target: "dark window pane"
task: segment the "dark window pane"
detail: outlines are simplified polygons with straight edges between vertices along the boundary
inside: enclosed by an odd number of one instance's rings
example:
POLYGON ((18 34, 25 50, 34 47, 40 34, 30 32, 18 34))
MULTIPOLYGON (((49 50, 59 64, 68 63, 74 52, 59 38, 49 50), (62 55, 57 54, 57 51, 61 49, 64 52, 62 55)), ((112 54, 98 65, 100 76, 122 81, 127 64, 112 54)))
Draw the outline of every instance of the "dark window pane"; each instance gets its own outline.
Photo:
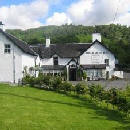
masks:
POLYGON ((109 65, 109 59, 105 59, 105 63, 108 67, 109 65))
POLYGON ((58 57, 53 57, 53 61, 54 65, 58 65, 58 57))
POLYGON ((11 51, 11 45, 9 44, 5 44, 5 47, 4 52, 9 54, 11 51))

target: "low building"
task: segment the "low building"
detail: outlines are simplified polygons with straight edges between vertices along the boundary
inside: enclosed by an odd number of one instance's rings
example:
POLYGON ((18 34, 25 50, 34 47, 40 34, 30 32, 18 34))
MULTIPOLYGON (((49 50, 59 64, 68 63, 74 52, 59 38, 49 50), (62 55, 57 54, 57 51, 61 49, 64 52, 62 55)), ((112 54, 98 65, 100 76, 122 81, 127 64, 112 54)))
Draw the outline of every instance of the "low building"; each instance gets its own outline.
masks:
POLYGON ((92 36, 92 43, 78 43, 58 44, 50 44, 50 39, 46 39, 46 45, 41 45, 31 46, 32 49, 39 55, 40 59, 40 65, 42 72, 42 73, 47 74, 57 75, 61 75, 66 71, 67 80, 71 80, 74 81, 79 80, 79 70, 81 70, 87 74, 87 78, 90 80, 109 79, 116 74, 116 76, 122 77, 119 72, 117 74, 115 71, 115 65, 118 60, 117 60, 115 56, 101 41, 101 37, 100 33, 94 33, 92 36))
POLYGON ((5 82, 18 83, 19 80, 22 79, 23 76, 25 72, 25 68, 28 71, 30 67, 35 67, 36 63, 37 55, 29 46, 28 44, 24 42, 9 34, 3 30, 3 25, 1 21, 0 24, 0 82, 5 82))

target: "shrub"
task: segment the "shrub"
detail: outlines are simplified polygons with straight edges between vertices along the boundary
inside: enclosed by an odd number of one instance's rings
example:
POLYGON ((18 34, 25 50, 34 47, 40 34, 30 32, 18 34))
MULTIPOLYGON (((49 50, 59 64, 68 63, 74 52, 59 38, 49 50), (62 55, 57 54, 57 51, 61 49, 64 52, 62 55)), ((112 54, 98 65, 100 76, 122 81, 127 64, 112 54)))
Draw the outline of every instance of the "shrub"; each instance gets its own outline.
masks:
POLYGON ((66 93, 67 92, 71 92, 72 86, 72 84, 66 81, 62 83, 61 86, 60 90, 64 91, 66 93))
POLYGON ((109 90, 110 100, 109 102, 113 105, 113 109, 115 104, 116 105, 117 105, 118 99, 118 93, 116 89, 114 88, 113 88, 109 90))
POLYGON ((82 94, 82 95, 86 93, 87 89, 87 86, 86 85, 82 83, 78 83, 75 87, 75 90, 78 95, 81 94, 82 94))
POLYGON ((48 87, 50 84, 50 82, 51 76, 47 75, 43 75, 43 84, 47 85, 48 87))
POLYGON ((35 83, 35 77, 29 75, 25 75, 27 76, 23 77, 22 81, 24 85, 27 84, 28 84, 33 87, 35 83))
POLYGON ((44 75, 41 73, 40 72, 37 78, 35 78, 36 85, 37 84, 40 88, 44 83, 44 75))
POLYGON ((95 89, 95 92, 97 99, 98 97, 101 102, 104 98, 104 91, 101 85, 97 85, 95 89))
POLYGON ((85 79, 86 81, 87 76, 86 72, 83 72, 82 76, 84 81, 85 79))
POLYGON ((62 84, 62 78, 60 77, 57 77, 53 78, 53 79, 51 83, 51 86, 53 89, 54 90, 58 91, 57 90, 59 91, 62 84))
POLYGON ((95 85, 93 84, 89 86, 89 93, 91 97, 100 99, 102 101, 104 97, 103 98, 104 94, 103 96, 104 91, 103 93, 103 87, 102 89, 101 85, 95 85))
POLYGON ((93 85, 89 85, 89 93, 91 97, 95 98, 96 97, 96 93, 95 89, 96 85, 92 84, 93 85))

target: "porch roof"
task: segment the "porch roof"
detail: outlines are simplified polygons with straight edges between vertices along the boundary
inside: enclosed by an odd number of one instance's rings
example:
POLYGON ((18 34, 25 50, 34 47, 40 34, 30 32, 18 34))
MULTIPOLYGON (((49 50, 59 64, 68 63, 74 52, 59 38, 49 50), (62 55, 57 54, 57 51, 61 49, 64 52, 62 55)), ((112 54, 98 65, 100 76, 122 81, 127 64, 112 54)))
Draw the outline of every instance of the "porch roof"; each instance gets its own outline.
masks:
POLYGON ((80 66, 84 69, 106 69, 106 64, 90 64, 86 65, 82 65, 80 66))
POLYGON ((43 65, 41 66, 42 70, 64 70, 65 66, 63 65, 43 65))

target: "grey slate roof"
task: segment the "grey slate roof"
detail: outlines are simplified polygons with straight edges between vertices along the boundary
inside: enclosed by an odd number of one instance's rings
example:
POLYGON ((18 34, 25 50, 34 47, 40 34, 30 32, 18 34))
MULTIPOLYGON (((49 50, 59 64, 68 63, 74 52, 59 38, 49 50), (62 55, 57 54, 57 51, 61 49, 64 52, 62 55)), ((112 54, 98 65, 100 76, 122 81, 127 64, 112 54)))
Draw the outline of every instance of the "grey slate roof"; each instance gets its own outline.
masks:
POLYGON ((62 58, 76 58, 83 54, 88 49, 94 44, 98 42, 100 44, 104 47, 114 55, 112 51, 103 44, 97 40, 96 40, 92 43, 74 43, 58 44, 51 44, 50 47, 46 47, 44 44, 34 45, 36 46, 31 46, 32 49, 38 54, 39 54, 40 58, 42 59, 46 58, 50 58, 54 55, 56 54, 57 55, 62 58))
POLYGON ((73 58, 78 57, 85 51, 89 48, 91 44, 86 44, 82 43, 84 44, 73 43, 69 43, 67 44, 51 44, 50 47, 46 47, 45 45, 41 45, 41 44, 37 46, 31 46, 31 47, 35 52, 39 54, 40 58, 44 59, 45 58, 50 58, 54 55, 56 54, 57 55, 62 58, 73 58))
POLYGON ((84 69, 105 69, 106 68, 106 64, 90 64, 88 65, 82 65, 80 66, 84 69))
POLYGON ((8 32, 4 32, 1 28, 0 31, 3 35, 4 35, 11 41, 19 48, 24 52, 31 55, 36 56, 37 55, 36 52, 33 51, 28 44, 23 41, 18 39, 12 35, 7 33, 8 32))

